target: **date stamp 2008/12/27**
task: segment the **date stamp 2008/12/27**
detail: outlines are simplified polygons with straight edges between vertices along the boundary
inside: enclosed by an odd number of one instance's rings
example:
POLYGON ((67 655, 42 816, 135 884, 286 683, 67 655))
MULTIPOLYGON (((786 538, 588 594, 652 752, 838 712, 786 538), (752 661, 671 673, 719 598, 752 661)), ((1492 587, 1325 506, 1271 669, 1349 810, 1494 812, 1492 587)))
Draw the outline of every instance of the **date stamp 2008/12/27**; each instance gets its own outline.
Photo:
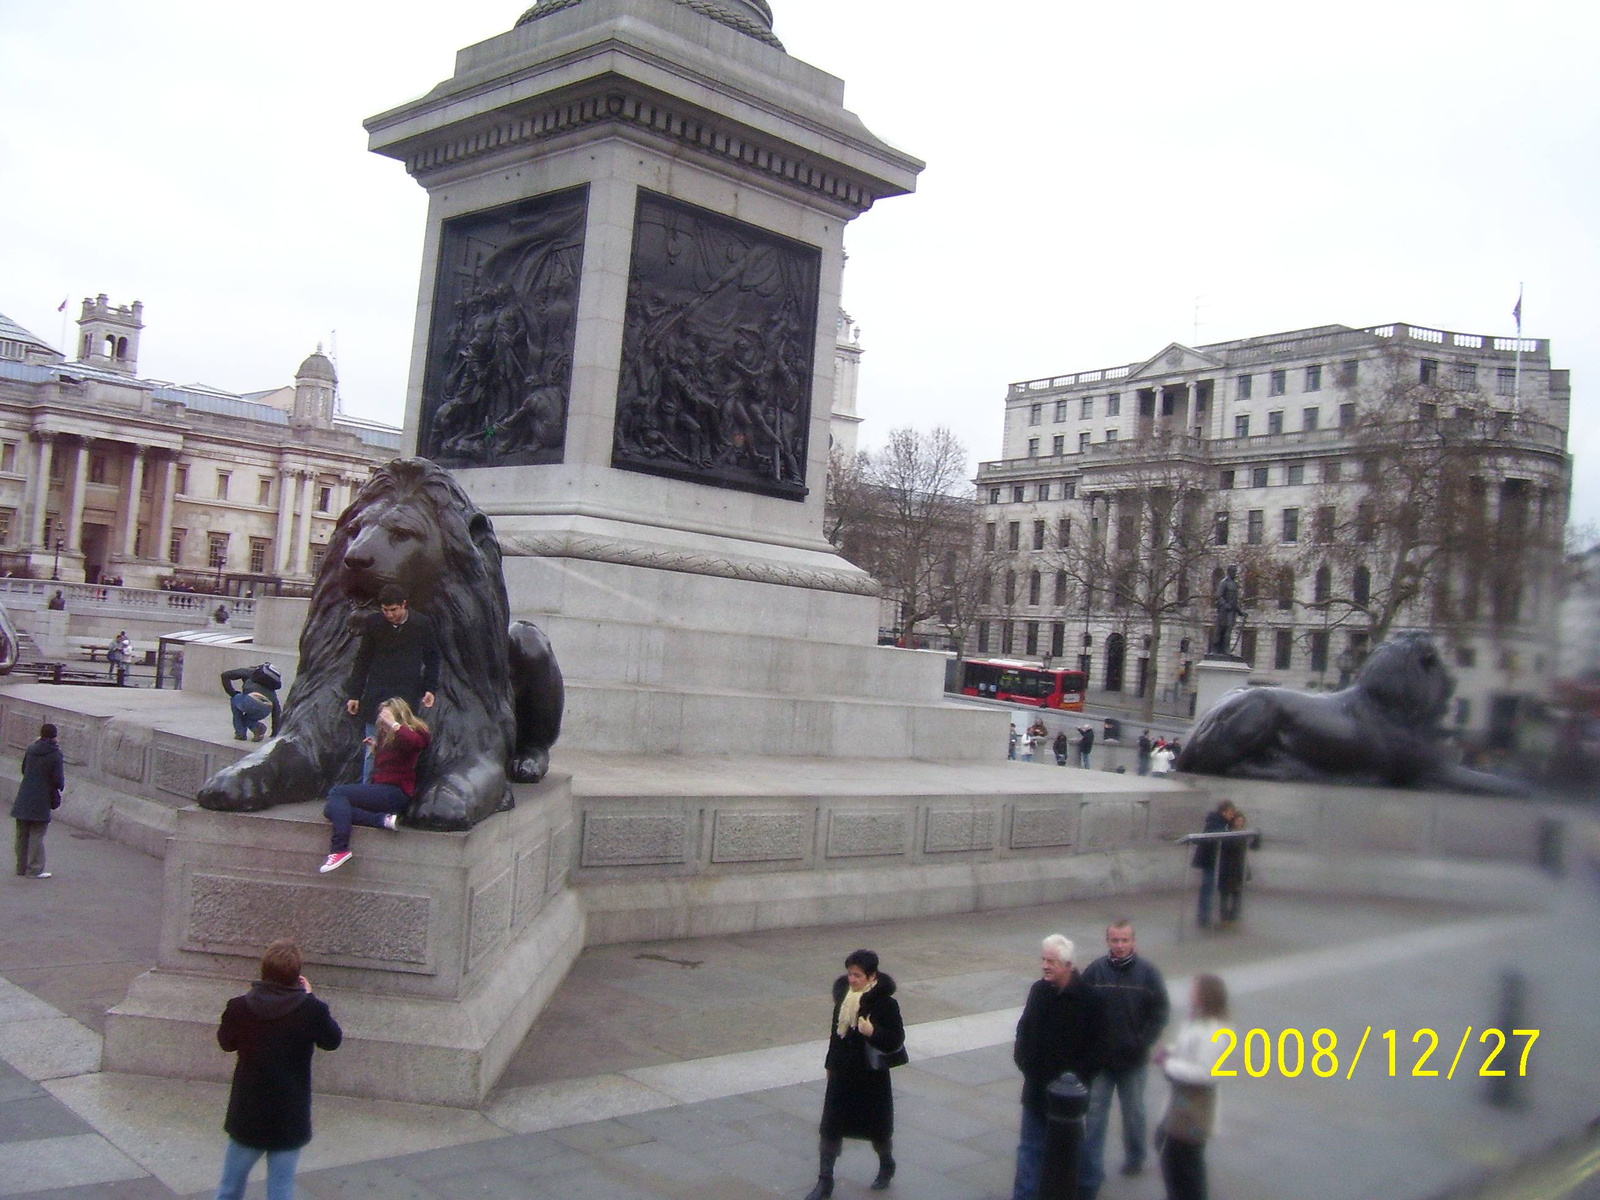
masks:
MULTIPOLYGON (((1459 1073, 1487 1078, 1527 1074, 1529 1054, 1542 1031, 1535 1029, 1503 1030, 1491 1027, 1479 1031, 1467 1026, 1446 1069, 1442 1070, 1443 1056, 1435 1057, 1442 1042, 1436 1029, 1418 1028, 1410 1037, 1411 1047, 1403 1047, 1403 1034, 1393 1028, 1381 1032, 1380 1039, 1386 1046, 1386 1076, 1454 1079, 1459 1073)), ((1251 1028, 1242 1035, 1230 1028, 1219 1029, 1212 1040, 1226 1044, 1211 1073, 1215 1077, 1236 1077, 1241 1073, 1259 1079, 1274 1071, 1285 1078, 1296 1078, 1307 1072, 1317 1078, 1353 1078, 1374 1028, 1368 1025, 1347 1064, 1340 1061, 1338 1033, 1327 1027, 1316 1029, 1308 1039, 1298 1027, 1281 1029, 1276 1038, 1264 1028, 1251 1028)))

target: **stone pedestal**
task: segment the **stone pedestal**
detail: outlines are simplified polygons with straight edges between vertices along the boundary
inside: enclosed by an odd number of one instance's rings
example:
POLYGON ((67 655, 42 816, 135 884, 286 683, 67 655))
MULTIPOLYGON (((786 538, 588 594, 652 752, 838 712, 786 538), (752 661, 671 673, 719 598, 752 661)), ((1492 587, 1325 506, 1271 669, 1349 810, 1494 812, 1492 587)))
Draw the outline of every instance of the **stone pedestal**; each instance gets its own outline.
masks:
POLYGON ((460 834, 356 829, 351 863, 329 876, 315 871, 328 847, 328 827, 317 804, 292 805, 253 815, 181 809, 167 853, 162 931, 156 968, 135 980, 125 1000, 106 1014, 104 1069, 185 1078, 227 1080, 234 1061, 215 1046, 215 1029, 225 1002, 257 977, 260 952, 274 938, 292 935, 305 953, 307 975, 345 1030, 344 1047, 317 1062, 319 1090, 396 1101, 471 1106, 482 1100, 581 948, 585 929, 580 906, 566 884, 572 834, 571 782, 562 775, 518 790, 518 806, 460 834))
POLYGON ((1251 668, 1244 660, 1229 656, 1207 655, 1196 666, 1198 684, 1194 714, 1196 722, 1203 718, 1225 693, 1248 682, 1251 668))

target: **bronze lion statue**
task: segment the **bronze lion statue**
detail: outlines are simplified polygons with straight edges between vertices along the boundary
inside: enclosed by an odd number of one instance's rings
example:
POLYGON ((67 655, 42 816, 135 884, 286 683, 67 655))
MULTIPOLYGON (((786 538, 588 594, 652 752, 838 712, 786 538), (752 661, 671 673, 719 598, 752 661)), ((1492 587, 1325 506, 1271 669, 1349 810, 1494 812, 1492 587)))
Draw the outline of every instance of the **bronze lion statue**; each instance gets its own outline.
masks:
POLYGON ((1413 632, 1383 643, 1368 657, 1349 688, 1325 696, 1281 687, 1238 688, 1228 693, 1199 722, 1177 760, 1179 771, 1259 779, 1340 782, 1519 795, 1524 789, 1512 781, 1462 767, 1438 728, 1455 686, 1429 636, 1413 632))
POLYGON ((564 703, 564 683, 549 640, 528 622, 510 623, 499 545, 490 523, 447 472, 425 459, 397 459, 379 469, 340 516, 315 582, 308 618, 300 638, 300 668, 285 706, 280 734, 252 754, 211 776, 197 795, 202 808, 245 812, 320 797, 333 785, 360 778, 362 726, 346 712, 344 689, 357 650, 360 628, 384 585, 395 582, 406 590, 411 605, 434 621, 441 652, 437 704, 423 713, 435 736, 419 765, 419 787, 406 813, 407 824, 437 830, 463 830, 512 804, 511 782, 538 782, 548 769, 549 749, 559 735, 564 703))

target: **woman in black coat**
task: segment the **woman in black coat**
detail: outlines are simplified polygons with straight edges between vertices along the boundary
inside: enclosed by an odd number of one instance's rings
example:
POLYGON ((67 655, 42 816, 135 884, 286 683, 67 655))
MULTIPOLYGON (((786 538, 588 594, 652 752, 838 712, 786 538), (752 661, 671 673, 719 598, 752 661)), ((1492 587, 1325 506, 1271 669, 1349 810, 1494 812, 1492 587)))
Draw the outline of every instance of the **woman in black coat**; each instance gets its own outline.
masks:
POLYGON ((833 1019, 826 1061, 827 1083, 820 1129, 820 1171, 818 1181, 806 1200, 823 1200, 834 1192, 833 1168, 845 1137, 869 1139, 879 1156, 879 1170, 870 1189, 881 1191, 888 1187, 897 1167, 892 1156, 893 1105, 888 1066, 905 1062, 905 1032, 892 977, 878 972, 879 957, 870 950, 855 950, 845 959, 846 973, 833 983, 833 1019), (888 1058, 881 1069, 870 1068, 866 1049, 869 1044, 888 1058))
POLYGON ((28 747, 23 757, 21 782, 10 813, 16 822, 15 847, 16 875, 44 879, 52 874, 45 869, 44 839, 53 810, 59 807, 65 782, 62 753, 57 742, 57 727, 47 722, 41 726, 39 738, 28 747))

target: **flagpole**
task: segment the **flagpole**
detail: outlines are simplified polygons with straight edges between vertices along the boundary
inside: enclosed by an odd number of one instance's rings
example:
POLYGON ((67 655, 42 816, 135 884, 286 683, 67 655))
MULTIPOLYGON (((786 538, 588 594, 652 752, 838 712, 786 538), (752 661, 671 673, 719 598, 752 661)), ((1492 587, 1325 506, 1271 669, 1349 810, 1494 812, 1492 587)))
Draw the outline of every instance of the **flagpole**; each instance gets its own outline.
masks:
POLYGON ((1522 336, 1522 312, 1523 284, 1519 282, 1519 296, 1514 311, 1516 322, 1517 337, 1514 382, 1514 410, 1520 415, 1521 410, 1520 399, 1520 379, 1523 341, 1522 336))

